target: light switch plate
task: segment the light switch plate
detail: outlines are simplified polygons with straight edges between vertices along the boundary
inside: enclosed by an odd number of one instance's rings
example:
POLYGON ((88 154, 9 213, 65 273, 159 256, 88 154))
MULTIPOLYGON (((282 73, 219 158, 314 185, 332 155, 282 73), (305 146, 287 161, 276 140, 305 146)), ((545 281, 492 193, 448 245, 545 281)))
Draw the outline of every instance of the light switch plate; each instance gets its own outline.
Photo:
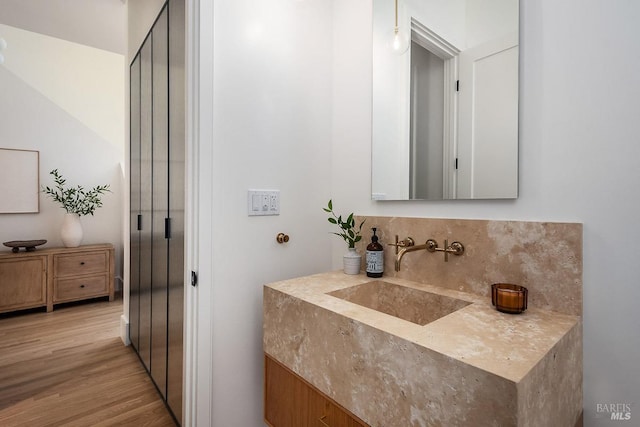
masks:
POLYGON ((248 190, 248 215, 251 216, 279 215, 280 211, 280 190, 248 190))

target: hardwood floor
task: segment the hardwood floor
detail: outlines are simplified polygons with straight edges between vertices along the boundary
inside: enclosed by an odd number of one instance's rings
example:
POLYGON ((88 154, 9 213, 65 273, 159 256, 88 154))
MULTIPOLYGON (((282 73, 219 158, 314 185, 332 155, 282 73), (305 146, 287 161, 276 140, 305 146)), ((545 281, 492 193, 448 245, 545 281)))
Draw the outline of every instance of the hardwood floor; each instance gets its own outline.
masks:
POLYGON ((110 303, 104 301, 58 308, 50 313, 40 312, 0 317, 0 426, 175 426, 174 422, 134 351, 131 347, 125 347, 119 337, 119 324, 122 307, 121 299, 110 303))

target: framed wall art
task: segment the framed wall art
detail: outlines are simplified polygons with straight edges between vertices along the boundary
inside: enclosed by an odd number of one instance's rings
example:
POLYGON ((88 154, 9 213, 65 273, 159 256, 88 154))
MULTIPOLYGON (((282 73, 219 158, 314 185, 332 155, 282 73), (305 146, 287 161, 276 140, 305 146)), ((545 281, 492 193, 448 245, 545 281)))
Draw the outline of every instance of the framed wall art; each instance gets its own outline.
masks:
POLYGON ((15 149, 0 148, 0 213, 39 213, 39 151, 15 149))

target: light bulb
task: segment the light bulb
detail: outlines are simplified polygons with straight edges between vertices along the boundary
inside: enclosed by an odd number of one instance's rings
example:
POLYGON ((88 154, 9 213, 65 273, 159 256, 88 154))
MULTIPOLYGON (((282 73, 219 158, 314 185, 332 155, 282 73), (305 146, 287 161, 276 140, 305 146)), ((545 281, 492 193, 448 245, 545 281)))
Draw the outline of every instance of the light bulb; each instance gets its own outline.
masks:
POLYGON ((388 37, 388 47, 393 53, 397 55, 401 55, 405 53, 408 49, 410 44, 409 38, 405 32, 400 29, 396 27, 391 32, 388 37))
POLYGON ((397 32, 396 32, 393 39, 392 45, 392 49, 396 51, 400 50, 402 43, 401 37, 399 33, 397 32))

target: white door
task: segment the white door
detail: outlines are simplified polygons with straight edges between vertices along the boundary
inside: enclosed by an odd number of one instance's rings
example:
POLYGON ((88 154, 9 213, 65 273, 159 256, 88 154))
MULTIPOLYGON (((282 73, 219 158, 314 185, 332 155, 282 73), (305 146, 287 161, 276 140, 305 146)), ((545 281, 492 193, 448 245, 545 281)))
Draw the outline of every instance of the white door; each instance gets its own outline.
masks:
POLYGON ((517 198, 518 151, 518 73, 512 71, 518 69, 518 38, 516 33, 465 50, 460 54, 459 119, 457 198, 517 198))

